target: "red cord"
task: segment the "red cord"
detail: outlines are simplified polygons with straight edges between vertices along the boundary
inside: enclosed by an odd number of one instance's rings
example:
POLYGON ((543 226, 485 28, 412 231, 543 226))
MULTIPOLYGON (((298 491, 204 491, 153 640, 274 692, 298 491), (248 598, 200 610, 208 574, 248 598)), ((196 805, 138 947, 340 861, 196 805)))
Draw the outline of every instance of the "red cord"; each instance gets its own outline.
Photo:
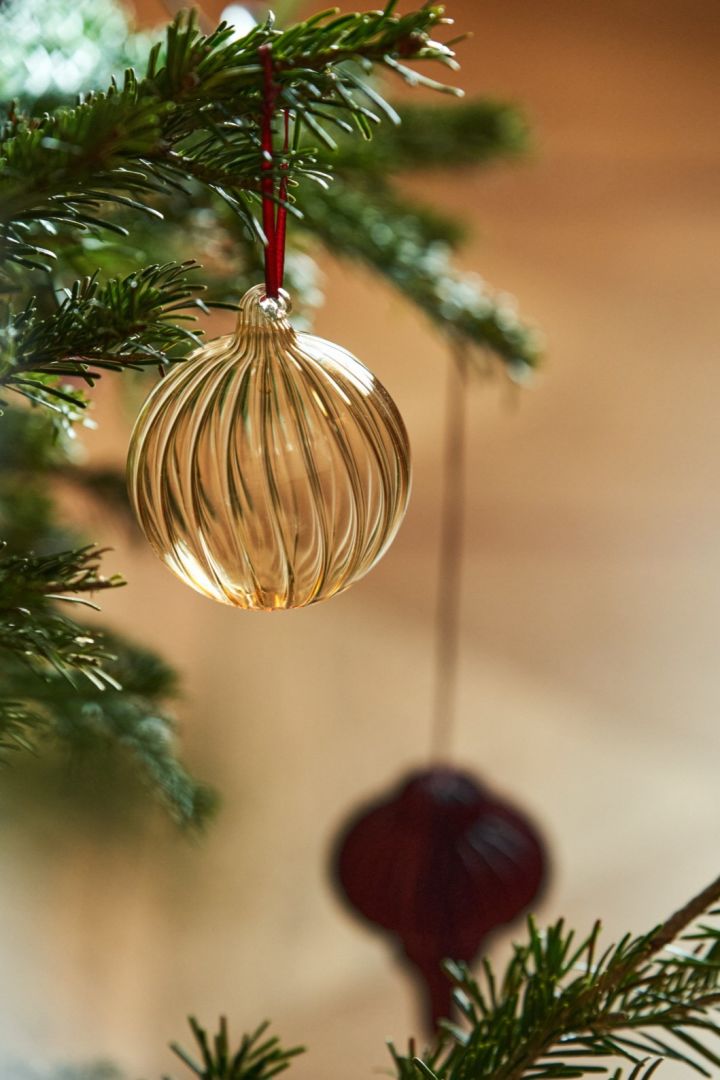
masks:
POLYGON ((280 203, 277 208, 276 229, 276 261, 278 286, 282 287, 284 275, 286 231, 288 177, 287 179, 289 142, 289 114, 287 109, 283 111, 284 129, 282 173, 279 185, 279 195, 280 203))
MULTIPOLYGON (((261 134, 262 158, 262 178, 261 182, 263 230, 266 238, 265 257, 265 283, 268 298, 277 298, 283 281, 285 254, 287 179, 287 175, 282 175, 278 186, 273 175, 273 143, 272 122, 279 90, 274 81, 271 48, 268 43, 259 48, 264 74, 264 93, 261 134)), ((284 157, 281 169, 283 173, 287 172, 288 165, 286 156, 289 148, 289 120, 288 111, 284 110, 284 157)))

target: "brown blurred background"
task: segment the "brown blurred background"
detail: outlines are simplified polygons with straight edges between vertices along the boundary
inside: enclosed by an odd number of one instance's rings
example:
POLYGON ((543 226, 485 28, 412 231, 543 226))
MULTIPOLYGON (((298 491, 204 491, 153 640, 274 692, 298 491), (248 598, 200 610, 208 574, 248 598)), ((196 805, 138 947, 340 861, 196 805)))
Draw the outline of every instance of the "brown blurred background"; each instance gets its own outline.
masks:
MULTIPOLYGON (((475 36, 460 49, 466 90, 523 102, 536 129, 536 152, 522 164, 408 182, 414 193, 467 214, 474 233, 462 262, 513 293, 547 335, 547 365, 532 388, 510 396, 501 379, 476 383, 471 390, 467 543, 457 758, 533 814, 553 844, 554 876, 540 913, 585 925, 602 914, 609 934, 648 927, 717 873, 720 850, 718 626, 720 622, 720 317, 717 300, 720 240, 719 9, 716 0, 484 0, 451 0, 450 13, 475 36)), ((180 585, 118 521, 92 521, 99 540, 112 543, 131 585, 105 600, 106 618, 163 651, 184 674, 182 710, 186 757, 223 792, 224 811, 204 841, 191 844, 161 824, 112 842, 86 822, 73 829, 38 812, 0 827, 2 948, 1 1057, 43 1062, 106 1056, 148 1079, 172 1068, 166 1041, 182 1036, 188 1011, 210 1024, 226 1011, 236 1032, 269 1016, 285 1039, 309 1044, 294 1076, 357 1080, 386 1065, 385 1037, 401 1042, 417 1027, 409 985, 385 946, 342 912, 325 881, 328 844, 346 812, 428 754, 445 347, 415 312, 356 268, 325 261, 327 302, 317 322, 319 332, 346 345, 379 373, 404 412, 416 455, 414 491, 407 521, 389 554, 365 582, 324 607, 273 618, 239 613, 210 603, 180 585)), ((123 455, 130 419, 107 389, 97 405, 101 429, 86 440, 95 461, 123 455)), ((146 22, 163 16, 149 1, 139 11, 146 22)))

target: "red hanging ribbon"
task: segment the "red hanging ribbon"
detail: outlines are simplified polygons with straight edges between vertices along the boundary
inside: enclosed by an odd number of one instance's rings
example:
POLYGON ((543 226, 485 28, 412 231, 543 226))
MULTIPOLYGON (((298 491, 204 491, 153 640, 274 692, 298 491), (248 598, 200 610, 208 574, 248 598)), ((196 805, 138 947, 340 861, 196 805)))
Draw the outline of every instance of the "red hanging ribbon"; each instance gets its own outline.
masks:
POLYGON ((284 157, 281 166, 282 174, 278 183, 273 175, 273 138, 272 125, 279 89, 274 80, 271 47, 268 43, 258 48, 264 75, 264 90, 261 135, 262 157, 262 177, 261 181, 263 230, 266 238, 265 255, 265 280, 267 296, 276 299, 283 282, 285 255, 287 180, 287 155, 289 147, 289 119, 288 110, 284 110, 284 157))

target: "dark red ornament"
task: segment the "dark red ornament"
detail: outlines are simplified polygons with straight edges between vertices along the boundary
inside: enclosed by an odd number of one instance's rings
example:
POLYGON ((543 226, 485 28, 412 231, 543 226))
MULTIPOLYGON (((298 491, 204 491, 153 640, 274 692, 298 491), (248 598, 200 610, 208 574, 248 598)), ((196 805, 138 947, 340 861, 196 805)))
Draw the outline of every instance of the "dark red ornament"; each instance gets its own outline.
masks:
POLYGON ((446 958, 472 963, 490 931, 514 919, 537 897, 546 873, 545 847, 535 829, 522 814, 492 794, 467 773, 448 767, 435 767, 412 774, 389 794, 361 810, 344 830, 335 854, 335 871, 340 890, 354 910, 398 939, 406 956, 421 977, 426 999, 426 1018, 431 1030, 452 1011, 452 987, 441 965, 446 958))

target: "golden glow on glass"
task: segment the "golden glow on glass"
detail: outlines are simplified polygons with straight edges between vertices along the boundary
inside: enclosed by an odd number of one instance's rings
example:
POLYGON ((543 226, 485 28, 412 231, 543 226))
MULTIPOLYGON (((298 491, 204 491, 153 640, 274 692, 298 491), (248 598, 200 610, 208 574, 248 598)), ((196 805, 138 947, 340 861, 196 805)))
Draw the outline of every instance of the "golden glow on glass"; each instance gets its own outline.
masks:
POLYGON ((404 516, 410 488, 409 446, 406 431, 394 402, 372 373, 342 347, 315 336, 294 331, 288 321, 285 295, 278 301, 265 300, 265 286, 255 286, 242 298, 236 332, 203 345, 158 383, 143 406, 132 435, 128 463, 128 491, 140 525, 156 553, 179 578, 205 596, 240 608, 270 611, 304 606, 341 592, 367 573, 389 546, 404 516))

